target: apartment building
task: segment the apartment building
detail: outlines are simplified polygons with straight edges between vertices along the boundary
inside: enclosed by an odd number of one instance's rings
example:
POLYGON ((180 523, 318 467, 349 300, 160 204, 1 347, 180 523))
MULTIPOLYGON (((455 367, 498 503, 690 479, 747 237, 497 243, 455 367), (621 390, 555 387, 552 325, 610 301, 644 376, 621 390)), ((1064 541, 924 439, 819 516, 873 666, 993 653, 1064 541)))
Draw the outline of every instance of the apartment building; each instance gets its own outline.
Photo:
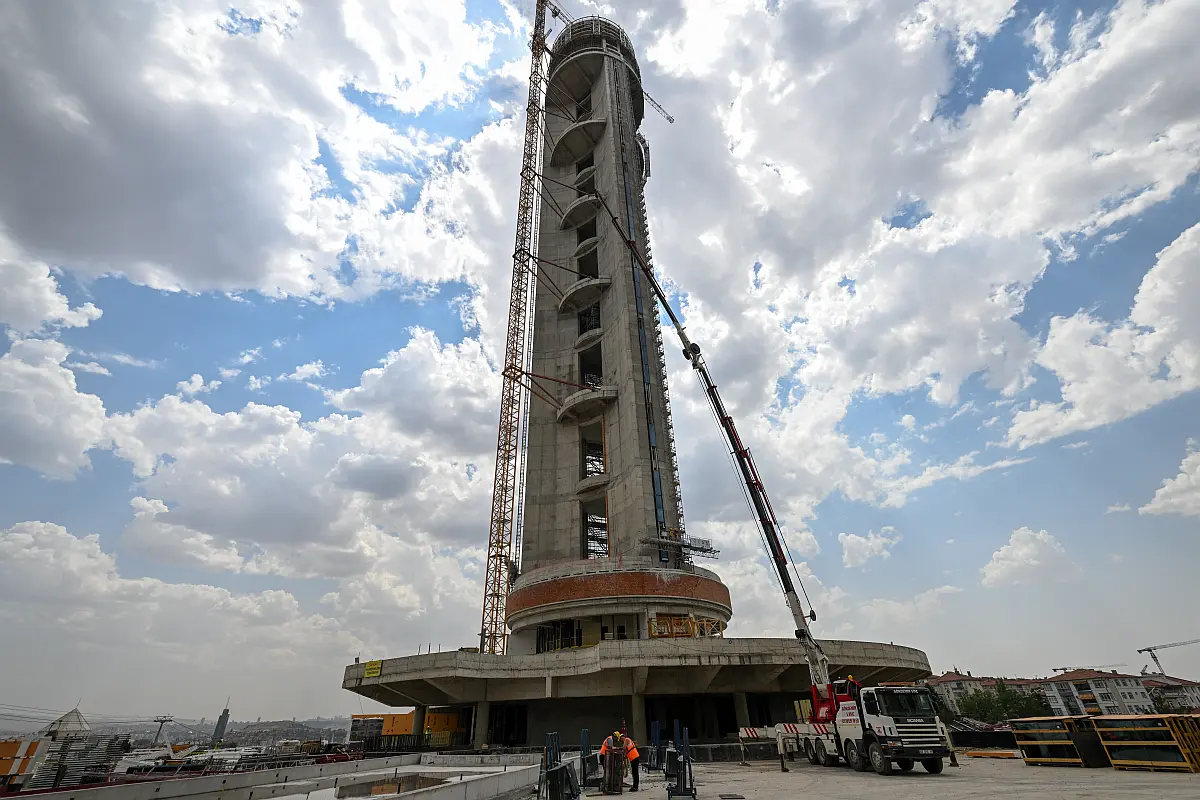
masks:
POLYGON ((1200 683, 1188 680, 1160 674, 1142 674, 1141 681, 1152 699, 1156 694, 1161 697, 1176 709, 1194 713, 1200 713, 1200 683))
POLYGON ((995 691, 997 684, 1002 682, 1008 689, 1028 694, 1038 694, 1043 691, 1039 680, 1012 678, 976 677, 968 670, 965 674, 957 671, 951 671, 927 680, 926 684, 938 694, 939 698, 956 716, 962 713, 959 704, 961 700, 973 693, 981 691, 995 691))
POLYGON ((1153 712, 1153 701, 1141 677, 1123 674, 1114 671, 1105 672, 1092 669, 1076 669, 1040 681, 1045 696, 1056 716, 1083 715, 1143 714, 1153 712))

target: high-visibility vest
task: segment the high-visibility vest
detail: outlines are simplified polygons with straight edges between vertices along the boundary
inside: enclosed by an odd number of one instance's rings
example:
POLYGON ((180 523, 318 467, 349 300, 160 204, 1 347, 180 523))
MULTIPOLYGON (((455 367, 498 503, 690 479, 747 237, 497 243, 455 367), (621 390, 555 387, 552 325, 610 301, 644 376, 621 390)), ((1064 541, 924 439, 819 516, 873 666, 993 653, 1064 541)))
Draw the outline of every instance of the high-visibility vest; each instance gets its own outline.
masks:
POLYGON ((628 760, 633 760, 639 758, 639 754, 635 744, 631 738, 627 737, 624 738, 626 756, 628 760))

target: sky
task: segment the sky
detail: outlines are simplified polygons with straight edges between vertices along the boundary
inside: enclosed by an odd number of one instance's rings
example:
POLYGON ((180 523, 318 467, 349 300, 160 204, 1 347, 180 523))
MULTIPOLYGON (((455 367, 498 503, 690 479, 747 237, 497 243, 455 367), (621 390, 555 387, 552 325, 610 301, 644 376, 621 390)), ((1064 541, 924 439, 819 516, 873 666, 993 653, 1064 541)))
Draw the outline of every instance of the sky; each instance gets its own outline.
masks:
MULTIPOLYGON (((0 5, 0 623, 0 704, 111 714, 216 716, 228 695, 236 718, 290 718, 371 710, 339 685, 346 663, 477 644, 522 135, 532 2, 461 0, 147 0, 123 5, 9 0, 0 5)), ((934 670, 1040 677, 1060 666, 1112 665, 1135 674, 1149 659, 1137 648, 1200 637, 1200 315, 1200 0, 1026 2, 967 0, 562 0, 571 15, 605 14, 631 33, 647 89, 675 118, 645 118, 653 163, 647 198, 655 263, 753 452, 816 610, 818 637, 891 641, 923 648, 934 670)), ((718 434, 686 361, 667 353, 687 531, 714 541, 735 608, 729 636, 790 635, 791 622, 718 434)), ((1200 680, 1200 645, 1161 651, 1168 672, 1200 680)))

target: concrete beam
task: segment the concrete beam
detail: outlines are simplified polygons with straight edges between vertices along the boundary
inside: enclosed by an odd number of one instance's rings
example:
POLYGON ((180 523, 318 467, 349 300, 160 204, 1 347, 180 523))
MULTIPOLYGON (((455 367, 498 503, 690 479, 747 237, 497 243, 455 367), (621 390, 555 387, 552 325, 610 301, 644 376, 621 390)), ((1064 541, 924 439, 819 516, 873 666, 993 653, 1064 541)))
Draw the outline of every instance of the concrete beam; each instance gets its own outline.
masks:
POLYGON ((649 673, 649 667, 635 667, 632 671, 633 695, 638 696, 644 694, 649 673))

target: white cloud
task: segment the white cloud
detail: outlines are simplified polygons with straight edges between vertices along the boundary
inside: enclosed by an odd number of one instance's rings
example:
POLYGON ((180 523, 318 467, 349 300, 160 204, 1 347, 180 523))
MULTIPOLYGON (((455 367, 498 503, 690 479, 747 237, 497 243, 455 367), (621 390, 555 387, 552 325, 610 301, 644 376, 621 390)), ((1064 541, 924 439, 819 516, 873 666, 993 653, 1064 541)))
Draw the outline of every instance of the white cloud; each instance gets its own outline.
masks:
POLYGON ((1074 442, 1062 445, 1062 449, 1082 449, 1088 446, 1089 442, 1085 440, 1082 441, 1074 442))
POLYGON ((219 373, 221 378, 227 380, 234 378, 241 374, 241 370, 234 368, 220 368, 219 373))
MULTIPOLYGON (((382 272, 413 275, 402 237, 378 236, 382 210, 414 184, 406 170, 449 148, 439 137, 378 122, 343 97, 343 87, 367 93, 399 114, 415 114, 432 105, 465 101, 489 76, 497 25, 468 23, 465 3, 422 0, 401 6, 261 3, 242 12, 261 15, 261 30, 230 30, 229 8, 203 0, 181 0, 166 7, 148 6, 138 24, 92 8, 65 19, 37 1, 4 3, 0 26, 0 83, 10 87, 2 118, 6 146, 23 158, 4 160, 0 172, 0 213, 13 240, 39 260, 69 264, 85 275, 120 273, 156 288, 232 292, 254 288, 268 295, 338 295, 346 291, 338 275, 348 235, 361 234, 359 293, 380 288, 382 272), (329 173, 316 164, 320 136, 356 188, 354 199, 333 196, 329 173), (103 90, 88 81, 92 73, 113 76, 103 90)), ((436 237, 449 257, 454 235, 393 220, 393 225, 417 235, 414 250, 436 237)))
POLYGON ((296 367, 292 373, 279 375, 277 380, 286 381, 309 382, 326 374, 326 369, 321 360, 309 362, 296 367))
POLYGON ((915 429, 916 423, 915 417, 910 414, 906 414, 900 419, 899 423, 904 429, 911 431, 915 429))
POLYGON ((57 282, 45 264, 21 259, 0 230, 0 325, 7 325, 17 333, 32 333, 46 326, 84 327, 101 316, 102 311, 90 302, 72 309, 66 297, 60 293, 57 282))
POLYGON ((118 365, 138 368, 153 369, 161 366, 162 362, 157 360, 139 358, 125 353, 117 352, 88 352, 78 351, 77 355, 101 361, 111 362, 118 365))
POLYGON ((201 375, 197 374, 193 374, 189 379, 176 383, 176 390, 182 395, 191 395, 211 392, 220 387, 221 381, 215 379, 206 383, 201 375))
POLYGON ((1200 386, 1200 322, 1193 310, 1200 302, 1200 225, 1194 225, 1158 253, 1156 262, 1143 278, 1128 319, 1112 326, 1087 312, 1052 319, 1046 345, 1036 358, 1039 364, 1056 374, 1062 383, 1062 402, 1035 402, 1015 414, 1007 441, 1023 448, 1061 436, 1117 422, 1200 386))
POLYGON ((48 659, 8 664, 6 675, 31 696, 54 696, 54 687, 66 679, 83 697, 103 698, 117 708, 139 708, 148 691, 152 697, 177 685, 180 674, 186 674, 189 684, 221 685, 238 697, 244 714, 254 716, 254 709, 294 707, 299 714, 324 710, 339 699, 338 682, 328 680, 365 647, 363 641, 331 617, 303 612, 295 596, 279 589, 241 595, 216 586, 166 582, 148 577, 124 578, 114 556, 102 549, 98 536, 75 537, 60 525, 29 520, 0 530, 0 619, 6 631, 48 659), (243 669, 246 664, 271 664, 271 669, 243 669), (140 675, 136 682, 127 681, 130 674, 140 675), (58 667, 47 671, 46 662, 58 667))
POLYGON ((273 380, 268 376, 260 378, 251 374, 247 380, 246 386, 248 390, 257 392, 261 390, 273 380))
POLYGON ((1200 444, 1190 440, 1188 453, 1180 465, 1180 473, 1173 478, 1168 478, 1156 492, 1151 501, 1137 510, 1139 514, 1173 514, 1200 517, 1200 444))
POLYGON ((1034 531, 1026 526, 1012 532, 1009 542, 993 553, 990 562, 981 569, 982 583, 985 587, 994 588, 1007 585, 1066 580, 1076 577, 1080 572, 1079 567, 1071 561, 1062 545, 1056 538, 1045 531, 1034 531))
POLYGON ((283 347, 285 343, 284 339, 277 338, 272 341, 271 346, 274 348, 279 349, 283 347))
POLYGON ((105 367, 93 361, 87 362, 65 362, 64 366, 72 370, 99 375, 110 376, 111 372, 105 367))
POLYGON ((901 540, 901 536, 892 526, 884 526, 878 534, 870 530, 866 537, 844 533, 839 533, 838 538, 843 550, 843 565, 848 568, 864 566, 871 558, 890 559, 891 548, 901 540))
POLYGON ((873 599, 859 605, 859 613, 873 630, 892 630, 897 627, 907 626, 937 614, 943 610, 943 604, 946 599, 961 592, 960 588, 948 584, 919 593, 909 600, 904 601, 882 598, 873 599))
POLYGON ((86 451, 102 441, 105 411, 101 398, 77 391, 75 376, 64 364, 71 350, 56 340, 14 340, 8 353, 0 357, 0 464, 22 464, 54 478, 71 478, 78 470, 91 465, 86 451))
POLYGON ((261 348, 254 348, 248 350, 242 351, 237 360, 237 363, 241 365, 246 365, 256 362, 261 356, 261 348))
POLYGON ((413 329, 411 340, 400 350, 389 353, 380 367, 364 372, 358 387, 329 393, 330 402, 340 410, 380 414, 398 429, 422 439, 445 439, 460 442, 464 453, 489 454, 495 447, 496 409, 499 403, 498 380, 478 341, 470 338, 459 344, 441 344, 431 330, 413 329), (447 397, 455 398, 452 404, 445 403, 447 397))
POLYGON ((1114 504, 1107 507, 1105 514, 1124 513, 1132 510, 1130 504, 1124 503, 1126 504, 1114 504))

